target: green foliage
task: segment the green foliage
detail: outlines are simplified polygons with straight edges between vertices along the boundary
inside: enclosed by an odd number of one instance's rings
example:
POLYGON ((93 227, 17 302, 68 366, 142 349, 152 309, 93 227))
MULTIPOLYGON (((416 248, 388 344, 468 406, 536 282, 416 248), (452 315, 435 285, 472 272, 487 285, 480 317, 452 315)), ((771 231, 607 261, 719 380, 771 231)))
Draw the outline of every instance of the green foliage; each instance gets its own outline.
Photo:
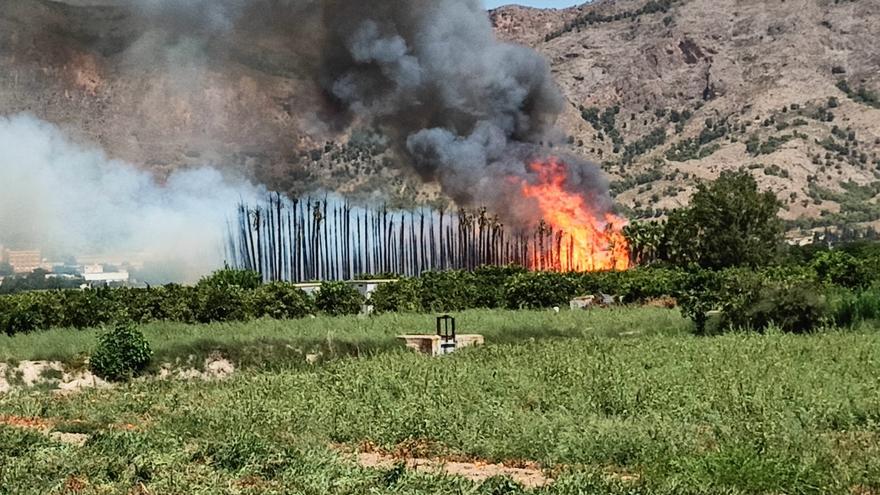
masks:
POLYGON ((252 313, 249 306, 249 296, 251 292, 236 285, 200 284, 197 288, 197 306, 194 312, 195 320, 202 323, 229 321, 242 321, 252 318, 252 313))
POLYGON ((98 344, 89 361, 90 368, 94 374, 108 381, 127 381, 144 371, 151 361, 152 351, 142 332, 135 328, 134 324, 119 322, 112 329, 100 335, 98 344))
POLYGON ((828 284, 849 288, 866 287, 874 276, 868 269, 864 261, 845 252, 839 251, 827 251, 818 254, 812 261, 811 266, 820 280, 828 284))
POLYGON ((364 302, 364 298, 355 288, 348 284, 341 282, 323 282, 315 299, 315 304, 317 309, 329 315, 336 316, 357 314, 361 312, 364 302))
POLYGON ((625 146, 621 162, 628 165, 633 162, 635 158, 665 143, 667 138, 665 128, 661 126, 654 129, 647 135, 625 146))
POLYGON ((404 278, 394 282, 380 285, 371 295, 370 302, 377 313, 396 312, 417 312, 422 311, 420 283, 418 278, 404 278))
POLYGON ((264 317, 282 320, 302 318, 314 312, 314 301, 302 290, 290 284, 275 282, 259 286, 253 293, 252 302, 253 313, 256 318, 264 317))
POLYGON ((677 211, 670 215, 666 227, 664 246, 664 258, 683 267, 693 262, 705 268, 718 269, 731 266, 763 266, 775 260, 782 242, 783 225, 777 214, 781 206, 778 200, 771 191, 759 192, 754 178, 745 171, 741 170, 734 172, 724 171, 717 180, 710 184, 699 184, 688 208, 677 211))
POLYGON ((694 322, 696 333, 705 334, 741 329, 761 331, 773 326, 786 332, 799 333, 809 332, 827 321, 830 315, 823 289, 812 279, 797 275, 790 277, 771 276, 748 269, 737 268, 720 271, 699 270, 691 274, 684 284, 679 297, 682 313, 694 322), (718 312, 718 317, 710 327, 710 316, 711 312, 718 312))
MULTIPOLYGON (((637 9, 618 12, 611 14, 606 14, 600 13, 595 10, 590 10, 571 21, 566 22, 563 27, 545 35, 544 42, 548 42, 565 34, 574 30, 580 30, 590 25, 612 22, 637 19, 642 16, 658 13, 666 13, 678 0, 650 0, 637 9)), ((663 22, 668 25, 665 17, 663 22)))
POLYGON ((202 287, 207 287, 205 286, 224 288, 224 287, 235 286, 245 290, 255 289, 261 285, 262 281, 260 274, 253 271, 232 269, 228 267, 217 271, 211 275, 202 279, 197 286, 202 287))
POLYGON ((875 288, 859 291, 855 291, 844 289, 834 289, 829 292, 830 317, 837 326, 844 327, 850 327, 862 322, 880 319, 880 289, 875 288))
POLYGON ((476 301, 478 292, 477 280, 473 273, 465 271, 445 271, 441 272, 425 272, 419 278, 419 288, 421 305, 424 310, 434 312, 445 312, 477 307, 476 301))
POLYGON ((570 276, 543 272, 529 272, 516 274, 509 278, 505 284, 505 298, 506 306, 511 309, 530 309, 547 308, 557 306, 566 307, 570 300, 579 294, 577 285, 570 276))
POLYGON ((853 89, 845 79, 840 79, 836 86, 852 100, 875 108, 880 108, 880 97, 874 92, 862 85, 857 89, 853 89))

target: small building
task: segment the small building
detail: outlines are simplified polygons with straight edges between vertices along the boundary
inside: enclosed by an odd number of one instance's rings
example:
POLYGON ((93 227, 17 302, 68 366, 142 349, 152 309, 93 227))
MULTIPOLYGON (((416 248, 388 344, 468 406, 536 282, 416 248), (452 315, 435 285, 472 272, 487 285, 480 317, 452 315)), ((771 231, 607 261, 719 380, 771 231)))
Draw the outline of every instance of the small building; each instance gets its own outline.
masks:
POLYGON ((117 284, 124 284, 130 282, 130 274, 126 271, 120 271, 118 272, 83 273, 83 279, 90 285, 117 284))
POLYGON ((15 251, 9 250, 7 254, 8 263, 16 274, 27 274, 43 267, 41 252, 39 250, 25 251, 15 251))

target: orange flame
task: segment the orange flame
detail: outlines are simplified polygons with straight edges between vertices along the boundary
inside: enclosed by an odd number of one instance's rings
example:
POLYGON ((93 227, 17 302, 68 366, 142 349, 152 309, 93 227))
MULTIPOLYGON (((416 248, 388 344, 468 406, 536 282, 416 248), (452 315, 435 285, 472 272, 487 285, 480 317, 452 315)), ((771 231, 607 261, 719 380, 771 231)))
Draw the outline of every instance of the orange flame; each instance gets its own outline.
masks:
POLYGON ((539 180, 537 184, 522 183, 523 196, 536 200, 544 220, 538 232, 549 235, 546 246, 542 241, 532 262, 532 268, 557 271, 594 271, 625 270, 631 267, 628 242, 622 231, 628 220, 608 212, 598 212, 580 195, 569 192, 565 187, 567 179, 566 165, 557 159, 551 158, 546 161, 532 163, 530 167, 538 176, 539 180))

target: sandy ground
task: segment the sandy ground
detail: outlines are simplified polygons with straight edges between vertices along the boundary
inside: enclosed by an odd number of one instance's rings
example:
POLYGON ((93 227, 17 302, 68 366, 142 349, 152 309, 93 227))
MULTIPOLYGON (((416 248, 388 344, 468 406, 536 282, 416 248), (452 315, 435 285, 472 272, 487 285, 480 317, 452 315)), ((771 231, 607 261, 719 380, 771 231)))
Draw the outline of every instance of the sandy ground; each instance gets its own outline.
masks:
MULTIPOLYGON (((73 393, 84 389, 109 387, 113 385, 96 376, 87 369, 67 370, 62 363, 46 361, 22 361, 15 367, 0 362, 0 395, 19 389, 27 389, 40 386, 48 388, 59 394, 73 393)), ((202 380, 209 381, 225 379, 235 373, 235 365, 218 354, 206 358, 201 369, 189 368, 177 368, 170 364, 166 364, 161 367, 158 375, 139 378, 140 380, 155 379, 202 380)))
POLYGON ((455 476, 460 476, 478 483, 495 476, 506 476, 528 488, 541 487, 552 483, 553 479, 545 475, 541 469, 535 468, 515 468, 497 464, 477 462, 451 462, 439 460, 418 458, 400 459, 393 456, 376 453, 358 453, 355 458, 360 465, 370 468, 390 469, 400 462, 404 462, 407 468, 420 472, 433 473, 440 472, 455 476))

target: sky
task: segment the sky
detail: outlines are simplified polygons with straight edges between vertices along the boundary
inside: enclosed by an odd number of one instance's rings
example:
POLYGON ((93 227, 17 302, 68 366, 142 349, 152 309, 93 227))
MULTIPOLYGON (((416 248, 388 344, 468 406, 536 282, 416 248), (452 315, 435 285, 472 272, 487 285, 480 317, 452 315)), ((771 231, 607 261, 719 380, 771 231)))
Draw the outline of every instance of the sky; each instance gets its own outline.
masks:
POLYGON ((486 7, 490 9, 503 5, 512 4, 526 5, 527 6, 542 8, 563 8, 584 3, 586 0, 575 1, 571 0, 485 0, 486 7))

